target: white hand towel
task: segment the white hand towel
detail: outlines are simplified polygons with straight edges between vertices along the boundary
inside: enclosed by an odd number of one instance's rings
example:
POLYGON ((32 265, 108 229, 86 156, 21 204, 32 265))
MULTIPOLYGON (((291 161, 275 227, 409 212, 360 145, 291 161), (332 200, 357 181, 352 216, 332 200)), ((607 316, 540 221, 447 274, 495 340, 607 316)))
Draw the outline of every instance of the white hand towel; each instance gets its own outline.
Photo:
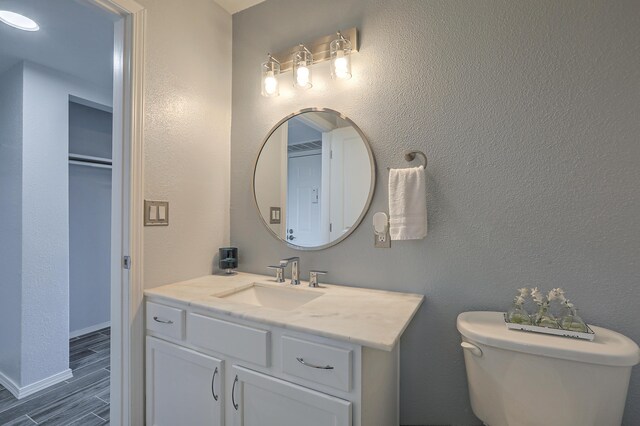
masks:
POLYGON ((427 215, 425 171, 423 165, 415 168, 395 169, 389 169, 389 193, 390 235, 392 240, 404 240, 421 239, 427 236, 427 215))

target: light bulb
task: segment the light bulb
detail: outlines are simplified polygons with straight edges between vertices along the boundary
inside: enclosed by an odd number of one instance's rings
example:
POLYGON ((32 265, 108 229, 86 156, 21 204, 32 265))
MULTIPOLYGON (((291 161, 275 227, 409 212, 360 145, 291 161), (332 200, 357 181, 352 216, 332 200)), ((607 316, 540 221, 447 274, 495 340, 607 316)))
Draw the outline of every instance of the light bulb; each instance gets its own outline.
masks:
POLYGON ((298 68, 297 67, 296 76, 296 82, 298 86, 303 87, 307 87, 309 84, 309 74, 310 74, 309 70, 306 66, 302 66, 298 68))
POLYGON ((352 77, 351 70, 351 59, 350 55, 351 51, 351 46, 349 41, 347 40, 338 32, 338 38, 330 43, 331 60, 331 78, 346 80, 352 77))
POLYGON ((266 62, 262 63, 261 68, 261 94, 265 97, 274 97, 279 96, 279 83, 277 77, 280 73, 280 63, 269 54, 266 62))
POLYGON ((348 59, 344 57, 344 53, 341 58, 339 55, 335 60, 334 64, 336 77, 340 79, 347 79, 351 77, 349 70, 348 63, 348 59))
POLYGON ((275 77, 273 71, 269 71, 267 75, 264 79, 264 91, 266 95, 271 96, 278 92, 278 81, 275 77))

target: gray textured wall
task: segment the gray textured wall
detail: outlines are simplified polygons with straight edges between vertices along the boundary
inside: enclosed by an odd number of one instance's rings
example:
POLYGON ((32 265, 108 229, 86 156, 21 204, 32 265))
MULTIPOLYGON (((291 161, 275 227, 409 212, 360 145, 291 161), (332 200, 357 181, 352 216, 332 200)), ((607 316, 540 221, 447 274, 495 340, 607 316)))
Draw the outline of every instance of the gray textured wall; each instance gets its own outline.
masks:
MULTIPOLYGON (((111 276, 110 271, 112 174, 110 169, 69 164, 69 330, 72 335, 88 328, 93 327, 109 322, 111 315, 110 310, 111 276)), ((69 102, 69 153, 107 158, 112 158, 112 114, 107 112, 75 103, 69 102)))
POLYGON ((0 75, 0 201, 0 272, 0 376, 19 384, 21 377, 21 360, 20 355, 21 331, 17 324, 21 316, 21 278, 22 254, 21 250, 22 210, 22 148, 23 124, 22 120, 23 102, 23 67, 21 62, 0 75))
POLYGON ((67 370, 69 366, 69 246, 68 155, 69 95, 104 105, 110 105, 112 101, 111 87, 99 87, 70 75, 33 63, 25 62, 23 80, 22 207, 21 247, 16 249, 22 252, 21 283, 22 309, 21 318, 14 319, 14 327, 19 325, 21 332, 21 386, 25 386, 67 370))
POLYGON ((112 158, 112 114, 108 112, 81 104, 70 99, 69 106, 69 152, 77 154, 106 158, 112 158))
POLYGON ((231 113, 231 16, 212 0, 137 0, 146 8, 145 46, 144 195, 147 200, 170 200, 170 225, 144 227, 144 287, 148 288, 209 274, 213 268, 213 260, 219 247, 229 245, 229 148, 231 113))
MULTIPOLYGON (((305 107, 326 107, 339 110, 355 121, 369 138, 378 162, 378 185, 369 216, 350 238, 333 248, 318 252, 299 252, 304 276, 310 268, 328 269, 330 282, 425 294, 428 299, 402 339, 401 418, 403 424, 478 424, 469 407, 463 359, 455 326, 456 315, 465 310, 506 310, 517 286, 564 287, 589 322, 614 329, 640 342, 637 309, 639 305, 640 201, 640 89, 640 3, 636 1, 490 1, 270 0, 233 16, 233 109, 231 151, 231 241, 240 248, 241 270, 266 273, 266 265, 295 252, 272 238, 259 220, 250 192, 253 161, 267 130, 285 115, 305 107), (308 92, 294 93, 288 88, 290 73, 282 76, 285 87, 278 99, 260 97, 259 64, 271 53, 354 24, 360 28, 361 50, 354 58, 354 79, 339 84, 322 79, 308 92), (391 250, 373 249, 370 223, 373 212, 387 210, 386 166, 403 166, 402 151, 410 147, 424 150, 429 157, 428 177, 429 235, 424 241, 395 243, 391 250)), ((624 424, 640 424, 640 369, 634 369, 624 424)), ((316 78, 329 69, 321 64, 315 67, 316 78)))
POLYGON ((111 276, 110 272, 111 232, 111 215, 112 175, 110 169, 69 164, 69 330, 72 335, 86 329, 110 322, 110 313, 111 276))

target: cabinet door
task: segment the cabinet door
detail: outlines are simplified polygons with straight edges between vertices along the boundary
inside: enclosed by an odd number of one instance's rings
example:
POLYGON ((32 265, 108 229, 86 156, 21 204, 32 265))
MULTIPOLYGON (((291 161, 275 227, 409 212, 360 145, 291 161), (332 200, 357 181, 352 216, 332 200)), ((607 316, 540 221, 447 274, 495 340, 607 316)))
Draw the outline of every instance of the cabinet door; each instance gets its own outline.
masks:
POLYGON ((233 366, 233 380, 230 408, 233 412, 234 426, 352 426, 352 403, 344 400, 241 367, 233 366))
POLYGON ((186 348, 151 337, 147 337, 146 388, 146 424, 153 426, 175 426, 179 425, 200 426, 214 426, 223 425, 224 389, 224 366, 222 361, 186 348))

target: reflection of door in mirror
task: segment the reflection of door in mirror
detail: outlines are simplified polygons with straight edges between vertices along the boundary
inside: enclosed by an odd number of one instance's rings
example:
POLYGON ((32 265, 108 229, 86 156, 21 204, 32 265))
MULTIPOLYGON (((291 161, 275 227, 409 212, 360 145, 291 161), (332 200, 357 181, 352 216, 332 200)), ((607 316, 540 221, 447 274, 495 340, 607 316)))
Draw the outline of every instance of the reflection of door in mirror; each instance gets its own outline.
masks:
POLYGON ((292 244, 307 246, 314 246, 324 244, 321 240, 320 205, 319 197, 321 182, 321 156, 319 153, 302 156, 289 156, 289 181, 287 205, 287 238, 292 244))
MULTIPOLYGON (((269 207, 277 207, 281 209, 280 218, 286 218, 287 194, 287 180, 288 152, 287 148, 288 130, 287 126, 281 126, 273 132, 271 138, 280 143, 266 144, 262 150, 260 160, 256 165, 254 184, 255 184, 255 194, 258 205, 265 206, 268 212, 269 207)), ((287 228, 285 220, 277 220, 273 221, 269 220, 268 225, 276 235, 285 240, 287 228)))
POLYGON ((322 168, 322 135, 315 126, 311 126, 303 120, 291 119, 288 124, 288 181, 286 226, 287 230, 286 240, 292 244, 304 246, 314 246, 321 245, 327 242, 321 221, 322 168))
POLYGON ((327 196, 330 227, 330 240, 335 240, 350 230, 360 215, 369 195, 371 168, 367 150, 356 130, 351 127, 342 127, 323 134, 323 144, 330 147, 329 175, 327 196))

